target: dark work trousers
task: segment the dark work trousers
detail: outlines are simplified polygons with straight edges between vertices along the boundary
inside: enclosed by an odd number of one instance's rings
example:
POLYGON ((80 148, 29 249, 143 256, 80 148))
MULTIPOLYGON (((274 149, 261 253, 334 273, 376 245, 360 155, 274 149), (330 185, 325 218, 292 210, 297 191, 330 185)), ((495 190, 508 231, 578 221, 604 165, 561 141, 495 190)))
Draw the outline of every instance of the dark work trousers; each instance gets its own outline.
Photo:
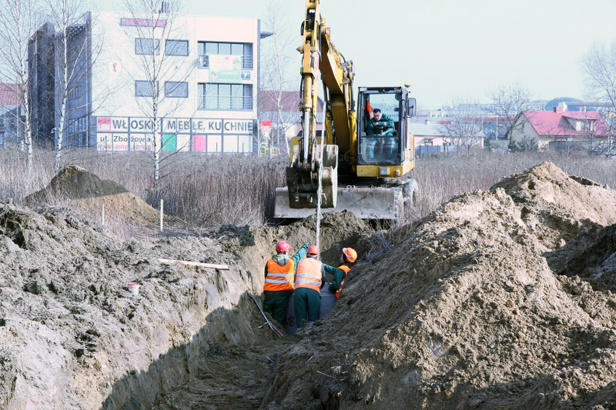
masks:
POLYGON ((264 311, 268 313, 277 321, 281 324, 283 324, 285 319, 288 305, 289 299, 293 293, 293 290, 288 290, 284 291, 264 291, 264 298, 263 305, 264 311))
POLYGON ((298 328, 302 327, 302 321, 305 320, 311 322, 320 319, 321 299, 320 293, 312 289, 306 288, 299 288, 295 290, 294 297, 295 320, 298 328))

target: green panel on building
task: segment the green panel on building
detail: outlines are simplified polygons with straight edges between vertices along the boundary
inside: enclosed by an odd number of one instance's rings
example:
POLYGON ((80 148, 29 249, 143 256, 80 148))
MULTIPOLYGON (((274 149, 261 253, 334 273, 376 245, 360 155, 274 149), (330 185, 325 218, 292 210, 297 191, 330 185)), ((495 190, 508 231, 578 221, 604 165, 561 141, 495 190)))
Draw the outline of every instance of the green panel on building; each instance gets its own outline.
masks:
POLYGON ((176 151, 177 149, 177 139, 176 134, 164 134, 163 137, 163 147, 162 147, 164 151, 176 151))

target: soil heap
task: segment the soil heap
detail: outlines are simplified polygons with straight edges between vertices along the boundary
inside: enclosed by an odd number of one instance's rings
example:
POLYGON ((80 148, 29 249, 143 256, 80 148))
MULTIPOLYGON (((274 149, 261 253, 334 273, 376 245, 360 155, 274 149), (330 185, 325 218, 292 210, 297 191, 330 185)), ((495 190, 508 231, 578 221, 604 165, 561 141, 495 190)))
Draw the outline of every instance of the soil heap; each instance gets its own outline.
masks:
POLYGON ((61 170, 51 181, 47 187, 25 198, 26 205, 35 206, 50 203, 66 202, 73 208, 79 208, 92 215, 100 215, 102 206, 104 205, 107 218, 121 220, 137 225, 156 225, 159 218, 159 212, 137 196, 130 192, 124 187, 111 180, 103 180, 83 168, 76 165, 69 165, 61 170))
MULTIPOLYGON (((102 181, 82 168, 68 167, 52 180, 47 189, 27 198, 37 211, 11 204, 0 204, 0 391, 0 408, 23 409, 73 408, 78 409, 150 408, 180 392, 184 401, 192 399, 185 386, 205 386, 194 400, 206 403, 200 408, 257 408, 262 401, 271 369, 266 356, 275 357, 275 350, 293 342, 290 337, 278 341, 267 328, 258 328, 265 321, 248 293, 259 295, 263 286, 263 268, 278 239, 286 239, 296 248, 314 236, 314 221, 303 221, 297 225, 251 231, 246 228, 228 227, 209 237, 188 236, 126 241, 67 208, 41 207, 52 195, 79 201, 76 205, 88 207, 101 198, 117 204, 133 224, 142 220, 133 216, 151 212, 142 200, 111 181, 102 181), (160 259, 228 265, 229 270, 178 263, 163 263, 160 259), (141 283, 139 295, 129 293, 128 283, 141 283)), ((367 232, 363 223, 352 214, 328 215, 323 222, 326 244, 354 242, 367 232), (344 223, 350 224, 348 229, 337 229, 344 223)))
POLYGON ((487 192, 474 191, 455 198, 413 226, 391 250, 378 232, 348 213, 325 213, 320 244, 325 261, 334 265, 344 245, 358 248, 361 263, 353 269, 333 313, 299 331, 297 339, 274 337, 247 293, 259 294, 263 285, 263 267, 278 240, 287 239, 295 249, 314 237, 314 218, 276 228, 227 227, 206 237, 163 238, 155 241, 123 241, 66 209, 49 208, 38 211, 0 203, 0 379, 0 408, 208 409, 225 408, 301 409, 410 408, 614 408, 616 388, 616 192, 582 178, 572 177, 548 162, 502 180, 487 192), (229 265, 229 270, 160 262, 160 258, 229 265), (129 282, 142 283, 139 295, 133 297, 126 287, 129 282))
POLYGON ((476 191, 455 198, 412 228, 402 242, 380 259, 356 268, 332 314, 299 333, 298 343, 282 354, 262 408, 347 409, 370 407, 398 409, 407 408, 614 408, 616 404, 616 336, 615 255, 616 192, 581 178, 571 177, 548 161, 525 172, 508 177, 486 192, 476 191))

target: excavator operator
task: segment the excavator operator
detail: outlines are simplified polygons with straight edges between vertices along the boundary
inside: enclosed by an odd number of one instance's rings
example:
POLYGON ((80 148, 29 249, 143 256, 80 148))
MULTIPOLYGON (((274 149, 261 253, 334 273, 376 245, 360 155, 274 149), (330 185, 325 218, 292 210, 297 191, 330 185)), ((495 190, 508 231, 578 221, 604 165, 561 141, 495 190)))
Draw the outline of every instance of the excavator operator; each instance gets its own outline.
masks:
POLYGON ((386 114, 384 114, 380 108, 376 107, 372 109, 373 116, 369 121, 367 127, 367 133, 368 137, 366 154, 368 159, 374 159, 376 155, 382 154, 387 157, 391 157, 392 154, 395 147, 395 138, 393 138, 395 130, 393 119, 386 114))

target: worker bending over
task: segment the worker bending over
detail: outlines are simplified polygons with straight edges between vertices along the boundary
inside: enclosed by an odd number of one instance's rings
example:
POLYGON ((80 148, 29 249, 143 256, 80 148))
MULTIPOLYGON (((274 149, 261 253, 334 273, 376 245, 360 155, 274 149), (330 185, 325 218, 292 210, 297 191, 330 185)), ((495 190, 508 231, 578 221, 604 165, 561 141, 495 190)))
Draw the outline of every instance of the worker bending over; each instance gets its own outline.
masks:
POLYGON ((296 323, 298 328, 302 327, 304 321, 311 322, 320 319, 321 301, 320 289, 324 286, 325 280, 325 272, 334 275, 337 269, 331 266, 324 264, 318 260, 320 250, 313 245, 308 248, 306 258, 300 261, 297 268, 295 282, 294 305, 296 323))
POLYGON ((340 297, 346 278, 352 266, 356 261, 358 256, 357 252, 352 248, 343 248, 342 253, 340 260, 341 264, 336 270, 333 274, 334 278, 328 289, 332 292, 335 292, 336 298, 340 297))
POLYGON ((293 293, 295 272, 299 262, 303 259, 310 244, 306 242, 293 257, 289 258, 288 253, 292 247, 284 240, 277 243, 276 248, 277 253, 270 258, 265 267, 264 299, 263 304, 264 311, 269 313, 276 320, 282 325, 286 315, 289 299, 293 293))

